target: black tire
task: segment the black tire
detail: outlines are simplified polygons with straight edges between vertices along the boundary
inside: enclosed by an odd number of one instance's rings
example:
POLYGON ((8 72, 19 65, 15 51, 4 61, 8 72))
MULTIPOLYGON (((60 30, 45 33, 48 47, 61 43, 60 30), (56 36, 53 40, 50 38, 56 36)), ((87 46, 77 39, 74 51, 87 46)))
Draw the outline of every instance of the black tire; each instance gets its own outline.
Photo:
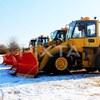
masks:
POLYGON ((97 67, 97 69, 100 73, 100 54, 98 54, 97 56, 96 54, 95 62, 94 63, 96 69, 97 67))
POLYGON ((58 52, 52 55, 54 56, 50 58, 48 64, 48 68, 46 69, 50 70, 48 71, 56 75, 61 74, 69 74, 70 72, 71 66, 72 68, 72 63, 71 58, 67 57, 67 54, 63 52, 62 55, 63 56, 60 56, 60 52, 58 52), (68 61, 68 65, 66 69, 62 70, 57 69, 55 63, 56 61, 59 57, 63 57, 68 61))
POLYGON ((90 68, 86 68, 84 69, 88 72, 93 72, 97 70, 97 68, 92 68, 88 67, 90 68))

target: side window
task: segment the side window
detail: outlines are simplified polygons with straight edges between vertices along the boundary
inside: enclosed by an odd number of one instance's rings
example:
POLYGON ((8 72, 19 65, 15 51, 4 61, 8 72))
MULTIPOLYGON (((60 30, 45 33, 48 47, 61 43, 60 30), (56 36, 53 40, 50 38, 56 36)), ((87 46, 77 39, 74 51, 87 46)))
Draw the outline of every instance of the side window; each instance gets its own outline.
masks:
POLYGON ((95 36, 95 25, 93 24, 88 26, 87 27, 87 36, 95 36))
POLYGON ((61 39, 64 40, 64 34, 61 34, 61 39))

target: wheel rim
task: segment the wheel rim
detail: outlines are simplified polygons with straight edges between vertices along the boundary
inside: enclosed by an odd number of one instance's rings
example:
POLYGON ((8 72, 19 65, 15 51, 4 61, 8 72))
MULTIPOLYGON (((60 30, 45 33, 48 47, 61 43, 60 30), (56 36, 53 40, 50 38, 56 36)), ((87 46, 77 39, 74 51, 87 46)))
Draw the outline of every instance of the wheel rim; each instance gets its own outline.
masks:
POLYGON ((68 65, 68 63, 67 59, 63 57, 60 57, 56 60, 55 65, 57 69, 62 71, 66 69, 68 65))

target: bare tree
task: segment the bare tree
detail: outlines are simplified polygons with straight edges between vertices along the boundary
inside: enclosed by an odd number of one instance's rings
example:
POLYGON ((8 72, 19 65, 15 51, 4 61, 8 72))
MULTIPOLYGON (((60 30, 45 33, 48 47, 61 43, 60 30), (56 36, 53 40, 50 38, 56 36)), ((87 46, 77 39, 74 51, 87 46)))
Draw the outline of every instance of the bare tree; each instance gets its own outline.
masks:
POLYGON ((10 40, 9 44, 8 45, 8 50, 11 52, 21 49, 20 48, 19 44, 18 44, 16 39, 14 38, 16 37, 12 37, 10 40))

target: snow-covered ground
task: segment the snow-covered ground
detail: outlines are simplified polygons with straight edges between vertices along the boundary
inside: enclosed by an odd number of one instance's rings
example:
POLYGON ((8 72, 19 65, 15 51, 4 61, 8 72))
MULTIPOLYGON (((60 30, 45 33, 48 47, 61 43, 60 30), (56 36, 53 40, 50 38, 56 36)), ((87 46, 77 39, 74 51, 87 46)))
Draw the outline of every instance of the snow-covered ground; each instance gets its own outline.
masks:
POLYGON ((8 69, 11 68, 8 66, 0 65, 0 100, 100 100, 100 73, 96 72, 94 73, 89 73, 89 74, 83 71, 80 73, 81 72, 74 73, 71 75, 67 75, 53 76, 39 75, 38 78, 29 78, 18 76, 13 76, 11 75, 12 71, 8 69))

